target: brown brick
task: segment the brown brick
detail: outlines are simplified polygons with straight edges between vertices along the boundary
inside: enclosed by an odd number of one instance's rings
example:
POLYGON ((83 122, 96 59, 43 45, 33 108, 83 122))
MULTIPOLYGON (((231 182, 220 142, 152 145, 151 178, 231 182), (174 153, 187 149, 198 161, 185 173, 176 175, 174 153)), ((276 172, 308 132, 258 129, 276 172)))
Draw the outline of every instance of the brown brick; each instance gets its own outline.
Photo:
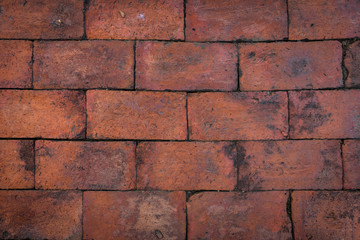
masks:
POLYGON ((0 233, 1 239, 81 239, 82 233, 81 223, 82 205, 82 196, 81 192, 65 191, 0 191, 0 214, 1 218, 0 225, 0 233))
POLYGON ((360 137, 360 114, 360 91, 356 90, 348 90, 346 91, 341 90, 337 91, 312 91, 290 92, 290 138, 351 138, 360 137))
POLYGON ((289 39, 325 39, 350 38, 360 36, 360 21, 356 21, 359 17, 360 2, 356 0, 319 0, 315 1, 311 0, 289 0, 288 4, 289 8, 289 39))
POLYGON ((186 102, 184 93, 152 92, 109 91, 96 90, 87 92, 88 130, 88 138, 113 139, 160 139, 169 140, 173 139, 184 140, 187 134, 186 121, 186 102))
POLYGON ((79 138, 84 137, 85 117, 85 104, 83 92, 75 91, 39 91, 27 90, 23 91, 19 90, 0 90, 0 137, 7 138, 36 138, 40 137, 47 138, 79 138))
POLYGON ((69 39, 82 38, 84 30, 83 25, 83 1, 79 0, 59 0, 55 1, 39 0, 26 1, 20 0, 1 0, 0 29, 0 38, 14 38, 47 39, 69 39))
POLYGON ((188 99, 188 113, 190 138, 197 140, 248 140, 271 139, 282 139, 286 137, 288 132, 287 119, 287 96, 285 92, 268 93, 262 92, 251 93, 237 92, 235 93, 199 93, 189 94, 188 99))
POLYGON ((243 44, 239 44, 240 63, 240 67, 242 74, 240 78, 240 86, 241 90, 276 90, 301 89, 335 88, 343 86, 341 65, 342 59, 342 50, 341 43, 337 41, 329 41, 327 42, 294 42, 243 44))
POLYGON ((116 190, 129 190, 135 187, 135 144, 132 142, 85 142, 45 141, 36 141, 36 188, 45 189, 81 189, 116 190))
POLYGON ((84 192, 84 239, 109 239, 107 240, 117 239, 185 239, 186 226, 185 213, 185 192, 143 192, 139 191, 123 192, 84 192))
POLYGON ((72 89, 87 88, 109 88, 128 89, 133 87, 134 78, 133 73, 134 62, 133 43, 129 42, 105 41, 62 41, 58 42, 36 42, 34 52, 35 52, 34 73, 34 88, 68 88, 72 89))
POLYGON ((107 39, 158 39, 163 40, 184 39, 183 28, 184 21, 183 6, 183 1, 179 0, 174 0, 162 1, 158 0, 152 1, 132 0, 112 1, 90 0, 86 14, 86 29, 88 38, 107 39))
POLYGON ((234 44, 220 43, 198 43, 176 42, 171 43, 165 42, 140 42, 137 46, 136 55, 137 53, 136 74, 136 89, 171 90, 218 90, 231 91, 237 89, 237 58, 236 47, 234 44))
POLYGON ((360 140, 346 140, 344 143, 342 150, 343 151, 344 169, 344 188, 349 189, 359 189, 360 187, 360 173, 359 175, 360 169, 360 140))
POLYGON ((286 210, 286 204, 288 197, 288 192, 256 192, 250 193, 228 192, 206 192, 192 196, 187 204, 188 220, 188 240, 199 239, 270 239, 291 239, 291 225, 286 210))
POLYGON ((188 0, 186 7, 186 39, 196 41, 211 41, 226 40, 228 41, 241 39, 242 40, 272 40, 283 39, 287 37, 287 25, 286 2, 283 0, 239 0, 223 1, 201 0, 188 0))
POLYGON ((349 46, 344 60, 345 66, 347 68, 348 72, 348 76, 346 81, 345 84, 347 87, 360 87, 360 41, 356 41, 358 42, 355 42, 349 46))

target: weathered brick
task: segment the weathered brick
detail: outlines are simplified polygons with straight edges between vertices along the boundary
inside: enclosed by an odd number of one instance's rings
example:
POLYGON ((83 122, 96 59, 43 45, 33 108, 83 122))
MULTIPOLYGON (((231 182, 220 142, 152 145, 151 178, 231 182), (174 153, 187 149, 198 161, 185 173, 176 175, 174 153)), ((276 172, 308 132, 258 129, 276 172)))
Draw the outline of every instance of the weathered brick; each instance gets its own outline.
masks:
POLYGON ((45 141, 36 141, 36 188, 45 189, 81 189, 116 190, 129 190, 135 187, 135 144, 132 142, 85 142, 45 141))
POLYGON ((83 23, 83 1, 79 0, 59 0, 55 1, 39 0, 26 1, 20 0, 1 0, 0 17, 0 38, 14 38, 47 39, 70 39, 81 38, 84 32, 83 23))
POLYGON ((292 216, 294 224, 295 239, 325 239, 330 240, 347 239, 351 240, 359 239, 360 233, 359 219, 360 209, 359 202, 360 196, 360 192, 330 191, 323 191, 319 192, 307 191, 302 191, 300 192, 294 192, 292 196, 292 216))
POLYGON ((17 189, 34 188, 34 158, 33 141, 26 140, 22 141, 16 140, 0 140, 0 189, 17 189))
POLYGON ((235 44, 219 43, 198 43, 176 42, 171 43, 165 42, 141 42, 137 44, 136 83, 136 89, 171 90, 220 90, 229 91, 237 89, 237 52, 235 44))
POLYGON ((350 38, 360 36, 360 21, 355 20, 360 18, 360 2, 356 0, 319 0, 315 1, 311 0, 288 0, 289 14, 289 38, 294 40, 299 39, 325 39, 350 38))
POLYGON ((186 40, 200 41, 237 40, 275 40, 287 38, 287 13, 286 2, 282 0, 241 0, 221 1, 203 0, 188 0, 186 7, 186 40))
POLYGON ((7 138, 36 138, 40 137, 47 138, 80 138, 85 136, 85 108, 84 93, 79 91, 41 91, 27 90, 23 91, 19 90, 0 90, 0 137, 7 138))
POLYGON ((337 91, 310 91, 290 92, 290 138, 354 138, 360 136, 360 114, 360 91, 356 90, 341 90, 337 91))
POLYGON ((270 43, 244 44, 239 44, 240 66, 242 74, 240 77, 240 86, 241 90, 276 90, 299 89, 309 89, 343 87, 341 66, 342 58, 342 50, 341 43, 337 41, 330 41, 328 42, 292 42, 270 43))
POLYGON ((133 192, 90 192, 84 192, 84 238, 87 239, 155 239, 185 239, 186 226, 185 205, 185 192, 133 192))
POLYGON ((288 132, 287 119, 287 96, 285 92, 276 92, 272 93, 258 92, 254 93, 246 92, 238 92, 234 93, 199 93, 189 94, 188 99, 188 114, 190 138, 197 140, 248 140, 271 139, 282 139, 286 137, 288 132))
POLYGON ((360 173, 359 175, 360 169, 360 140, 345 140, 344 143, 342 150, 343 151, 344 169, 344 188, 349 189, 359 189, 360 187, 360 173))
POLYGON ((286 210, 286 204, 288 197, 288 192, 256 192, 250 193, 228 192, 206 192, 192 196, 187 204, 188 220, 188 238, 191 239, 282 239, 291 239, 291 225, 286 210))
POLYGON ((239 189, 244 190, 269 190, 276 189, 280 190, 287 189, 341 189, 342 185, 342 163, 340 153, 340 142, 335 140, 321 141, 314 140, 310 141, 304 140, 298 141, 275 141, 253 142, 238 142, 239 170, 239 189))
POLYGON ((133 43, 129 42, 105 41, 62 41, 58 42, 36 42, 34 52, 35 59, 34 64, 34 88, 68 88, 72 89, 81 88, 109 88, 128 89, 133 87, 134 78, 133 73, 134 62, 133 43))
POLYGON ((349 45, 347 52, 346 50, 346 55, 344 61, 346 69, 347 67, 348 72, 348 76, 346 81, 345 84, 347 87, 360 87, 360 40, 349 45))
POLYGON ((163 40, 184 39, 183 28, 184 22, 183 5, 183 1, 179 0, 159 1, 161 0, 150 1, 134 0, 110 1, 90 0, 86 14, 86 29, 88 38, 107 39, 158 39, 163 40))
POLYGON ((0 191, 0 214, 1 218, 0 225, 0 234, 1 239, 81 239, 82 233, 81 221, 82 209, 82 196, 81 192, 65 191, 0 191))
POLYGON ((235 159, 236 151, 234 143, 219 142, 215 143, 211 142, 141 142, 137 147, 138 168, 137 169, 138 189, 145 189, 180 190, 234 190, 236 183, 236 164, 235 159))
POLYGON ((169 140, 173 139, 184 140, 187 134, 186 119, 186 95, 183 93, 154 92, 108 91, 95 90, 87 92, 88 134, 88 138, 113 139, 162 139, 169 140))

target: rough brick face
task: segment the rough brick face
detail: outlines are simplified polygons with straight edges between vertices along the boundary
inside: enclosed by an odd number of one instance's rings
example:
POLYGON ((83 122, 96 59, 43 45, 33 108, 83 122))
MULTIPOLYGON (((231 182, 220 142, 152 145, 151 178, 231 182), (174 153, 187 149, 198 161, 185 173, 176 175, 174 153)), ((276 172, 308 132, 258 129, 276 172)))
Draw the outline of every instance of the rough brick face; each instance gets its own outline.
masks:
POLYGON ((360 173, 359 175, 360 169, 360 140, 345 140, 344 143, 342 150, 343 151, 344 169, 344 188, 347 189, 359 189, 360 187, 360 173))
POLYGON ((308 89, 329 88, 342 87, 342 71, 341 67, 342 55, 341 43, 337 41, 330 41, 328 42, 290 42, 243 44, 239 44, 240 66, 242 74, 240 77, 240 86, 241 90, 276 90, 299 89, 308 89))
POLYGON ((348 72, 348 76, 346 81, 345 84, 347 87, 360 87, 360 41, 358 41, 351 44, 348 49, 344 60, 345 66, 347 68, 348 72))

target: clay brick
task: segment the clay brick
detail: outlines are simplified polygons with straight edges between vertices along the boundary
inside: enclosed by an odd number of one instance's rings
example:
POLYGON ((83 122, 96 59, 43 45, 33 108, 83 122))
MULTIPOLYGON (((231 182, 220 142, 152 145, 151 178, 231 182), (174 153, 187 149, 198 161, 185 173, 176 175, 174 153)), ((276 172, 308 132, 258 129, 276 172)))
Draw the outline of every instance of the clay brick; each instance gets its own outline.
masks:
POLYGON ((0 38, 23 38, 38 39, 78 39, 82 37, 84 32, 83 23, 83 1, 79 0, 59 0, 55 1, 39 0, 26 1, 20 0, 1 0, 0 23, 0 38))
POLYGON ((342 59, 342 50, 341 43, 337 41, 330 41, 326 42, 292 42, 270 43, 246 44, 239 44, 240 66, 242 74, 240 77, 240 86, 241 90, 276 90, 299 89, 307 89, 334 88, 343 86, 341 65, 342 59))
POLYGON ((165 42, 140 42, 137 46, 136 55, 137 53, 136 74, 136 89, 171 90, 220 90, 229 91, 236 90, 238 85, 237 74, 237 52, 235 44, 219 43, 198 43, 176 42, 171 43, 165 42))
MULTIPOLYGON (((0 49, 1 47, 0 56, 0 88, 31 88, 31 80, 32 72, 31 68, 32 48, 32 43, 29 41, 11 41, 5 40, 0 42, 0 49)), ((1 19, 1 13, 0 16, 1 19)))
POLYGON ((33 141, 26 140, 22 141, 16 140, 0 140, 0 189, 17 189, 34 188, 34 158, 33 141))
POLYGON ((34 88, 68 88, 72 89, 87 88, 112 88, 125 89, 133 88, 134 77, 133 72, 134 62, 133 43, 129 42, 105 41, 63 41, 59 42, 36 42, 34 52, 35 52, 34 73, 34 88))
POLYGON ((360 118, 360 91, 356 90, 341 90, 337 91, 312 91, 290 92, 290 138, 355 138, 360 136, 360 130, 359 126, 360 118))
POLYGON ((199 239, 285 239, 291 239, 291 225, 286 210, 286 204, 288 197, 288 192, 254 192, 250 193, 228 192, 204 192, 191 197, 187 204, 188 220, 188 240, 199 239))
POLYGON ((346 87, 360 87, 360 41, 357 41, 350 45, 349 46, 344 60, 345 66, 346 67, 348 71, 348 75, 347 79, 345 83, 346 87))
POLYGON ((253 142, 239 142, 237 147, 239 156, 239 181, 238 188, 245 191, 252 190, 269 190, 276 189, 280 190, 289 189, 342 189, 342 162, 340 154, 340 142, 333 140, 323 141, 311 140, 313 141, 301 140, 299 141, 275 141, 253 142))
POLYGON ((186 97, 184 93, 152 92, 109 91, 95 90, 91 90, 87 92, 88 134, 88 138, 111 139, 160 139, 169 140, 173 139, 184 140, 187 134, 186 111, 186 97))
POLYGON ((286 137, 288 132, 287 119, 287 96, 285 92, 276 92, 272 93, 258 92, 254 93, 248 92, 238 92, 234 93, 199 93, 189 94, 188 99, 188 112, 190 139, 199 140, 250 140, 273 139, 282 139, 286 137))
POLYGON ((84 239, 106 239, 110 240, 115 239, 185 239, 186 230, 185 201, 185 192, 143 192, 139 191, 123 192, 84 192, 84 239))
POLYGON ((133 0, 111 1, 91 0, 87 6, 86 19, 86 29, 88 38, 107 39, 154 39, 165 40, 184 39, 183 28, 184 22, 183 5, 183 1, 179 0, 174 0, 162 1, 158 0, 152 1, 133 0))
POLYGON ((359 204, 360 194, 359 192, 331 191, 323 191, 319 192, 307 191, 302 191, 300 192, 294 192, 292 196, 292 214, 294 225, 295 239, 326 239, 330 240, 345 239, 359 239, 360 233, 360 228, 358 219, 360 210, 359 204))
POLYGON ((359 189, 360 187, 360 174, 359 176, 360 168, 360 140, 345 140, 344 143, 342 150, 343 151, 344 169, 344 188, 347 189, 359 189))
POLYGON ((85 125, 85 108, 84 93, 79 91, 39 91, 27 90, 23 91, 19 90, 0 90, 0 137, 7 138, 79 138, 84 137, 85 133, 84 129, 85 125))
POLYGON ((360 30, 360 21, 356 21, 359 17, 360 2, 356 0, 319 0, 315 1, 311 0, 288 0, 289 14, 289 38, 293 40, 300 39, 325 39, 348 38, 352 38, 360 35, 359 28, 360 30))
POLYGON ((0 225, 0 233, 1 239, 81 239, 82 233, 81 221, 82 209, 82 196, 81 192, 65 191, 0 191, 0 214, 1 218, 0 225))
POLYGON ((234 143, 217 142, 218 143, 208 142, 141 142, 137 147, 137 155, 138 166, 137 170, 138 188, 143 189, 181 190, 234 190, 236 183, 236 163, 235 161, 236 147, 234 143))
POLYGON ((241 39, 242 40, 279 40, 287 37, 287 12, 286 1, 282 0, 239 0, 223 1, 201 0, 188 0, 186 7, 186 39, 196 41, 215 41, 222 40, 229 41, 241 39))
POLYGON ((135 144, 132 142, 85 142, 45 141, 36 141, 36 188, 45 189, 81 189, 114 190, 129 190, 135 187, 135 144))

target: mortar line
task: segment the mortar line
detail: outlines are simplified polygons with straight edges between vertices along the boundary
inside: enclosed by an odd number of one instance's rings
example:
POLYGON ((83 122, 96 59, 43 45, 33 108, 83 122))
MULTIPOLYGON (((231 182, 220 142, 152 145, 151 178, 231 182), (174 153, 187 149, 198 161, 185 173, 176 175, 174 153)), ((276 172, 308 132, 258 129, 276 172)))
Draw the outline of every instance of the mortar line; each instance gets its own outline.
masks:
POLYGON ((286 206, 287 214, 289 218, 291 225, 291 231, 292 239, 295 240, 295 236, 294 225, 292 215, 292 194, 293 190, 289 189, 291 190, 288 191, 289 195, 286 206))
POLYGON ((348 76, 349 71, 348 70, 346 67, 345 62, 346 53, 348 49, 348 44, 350 44, 346 41, 343 41, 341 42, 342 52, 341 66, 342 72, 342 82, 344 90, 346 87, 346 83, 348 76))
POLYGON ((342 138, 340 141, 340 154, 341 158, 342 170, 342 190, 344 190, 344 183, 345 175, 344 164, 343 149, 344 141, 342 138))
POLYGON ((139 162, 138 161, 137 150, 139 142, 140 141, 135 141, 135 147, 134 151, 135 150, 134 154, 135 160, 135 185, 134 190, 138 190, 138 185, 137 187, 138 181, 138 166, 139 162))
POLYGON ((183 15, 184 19, 183 26, 184 37, 184 41, 186 41, 186 10, 187 0, 183 0, 183 15))
POLYGON ((287 15, 287 37, 288 35, 287 40, 289 40, 289 35, 290 21, 289 9, 289 5, 288 1, 290 0, 286 0, 287 15))
POLYGON ((86 26, 86 12, 87 4, 88 4, 87 0, 84 0, 83 3, 83 29, 84 33, 83 34, 82 39, 85 40, 87 39, 86 26))
POLYGON ((240 68, 240 57, 239 48, 239 44, 236 44, 237 56, 237 83, 238 85, 236 91, 241 91, 240 80, 240 79, 242 76, 242 72, 240 68))

